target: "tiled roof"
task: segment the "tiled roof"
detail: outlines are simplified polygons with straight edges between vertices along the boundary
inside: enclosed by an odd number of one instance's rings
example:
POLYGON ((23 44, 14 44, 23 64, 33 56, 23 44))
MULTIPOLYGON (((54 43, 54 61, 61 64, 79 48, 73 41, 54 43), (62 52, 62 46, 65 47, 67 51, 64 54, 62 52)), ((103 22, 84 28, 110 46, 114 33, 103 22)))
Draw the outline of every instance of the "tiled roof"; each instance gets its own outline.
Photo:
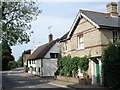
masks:
POLYGON ((96 12, 84 10, 80 10, 80 12, 84 14, 86 16, 91 20, 97 24, 99 26, 101 27, 99 28, 106 27, 111 27, 116 28, 120 28, 120 23, 119 25, 120 21, 120 17, 111 16, 109 13, 106 13, 96 12))
POLYGON ((30 54, 24 54, 24 59, 27 60, 30 56, 30 54))
POLYGON ((66 39, 69 33, 68 31, 67 33, 63 35, 60 39, 60 41, 62 41, 66 39))
POLYGON ((83 12, 92 13, 104 15, 110 15, 110 13, 106 13, 98 12, 93 11, 83 10, 80 9, 80 12, 83 12))
POLYGON ((41 59, 44 58, 44 57, 46 54, 51 48, 59 39, 57 39, 48 43, 38 47, 31 55, 28 59, 29 60, 41 59))

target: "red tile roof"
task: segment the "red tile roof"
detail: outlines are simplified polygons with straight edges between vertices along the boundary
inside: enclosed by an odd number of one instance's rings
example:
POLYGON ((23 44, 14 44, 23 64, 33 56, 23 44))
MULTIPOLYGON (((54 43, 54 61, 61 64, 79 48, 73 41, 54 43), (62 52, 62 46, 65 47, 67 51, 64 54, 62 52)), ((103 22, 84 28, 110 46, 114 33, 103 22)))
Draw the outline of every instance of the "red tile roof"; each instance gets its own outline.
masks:
POLYGON ((93 11, 83 10, 80 9, 80 13, 81 12, 93 13, 105 15, 110 15, 110 13, 105 13, 97 12, 93 11))
POLYGON ((30 54, 24 54, 25 61, 26 60, 30 57, 30 54))

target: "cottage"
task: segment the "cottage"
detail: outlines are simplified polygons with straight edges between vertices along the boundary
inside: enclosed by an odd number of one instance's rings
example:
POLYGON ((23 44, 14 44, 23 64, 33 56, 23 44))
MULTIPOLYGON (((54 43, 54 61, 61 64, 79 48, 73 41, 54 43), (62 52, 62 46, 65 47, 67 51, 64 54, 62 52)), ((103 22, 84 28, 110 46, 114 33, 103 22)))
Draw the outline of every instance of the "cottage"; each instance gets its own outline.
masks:
MULTIPOLYGON (((65 56, 70 55, 73 57, 77 56, 80 57, 84 57, 85 55, 89 55, 91 56, 90 59, 88 72, 89 76, 92 80, 91 84, 97 84, 102 83, 101 63, 101 59, 103 48, 106 47, 109 42, 114 42, 118 40, 120 40, 120 17, 118 16, 117 9, 117 3, 113 2, 111 2, 106 5, 108 13, 94 12, 95 11, 80 10, 77 15, 75 19, 69 32, 64 35, 60 40, 60 51, 62 56, 65 56)), ((82 75, 79 69, 79 71, 78 76, 82 76, 82 75)))
POLYGON ((30 56, 30 54, 24 54, 23 57, 23 63, 24 67, 27 66, 28 66, 28 65, 27 61, 30 56))
POLYGON ((50 34, 49 37, 49 43, 43 45, 38 47, 31 55, 28 60, 28 65, 29 69, 28 73, 29 73, 42 76, 54 76, 54 74, 57 69, 57 60, 59 53, 60 49, 59 51, 59 45, 58 40, 60 39, 52 40, 53 35, 52 37, 52 34, 50 34))

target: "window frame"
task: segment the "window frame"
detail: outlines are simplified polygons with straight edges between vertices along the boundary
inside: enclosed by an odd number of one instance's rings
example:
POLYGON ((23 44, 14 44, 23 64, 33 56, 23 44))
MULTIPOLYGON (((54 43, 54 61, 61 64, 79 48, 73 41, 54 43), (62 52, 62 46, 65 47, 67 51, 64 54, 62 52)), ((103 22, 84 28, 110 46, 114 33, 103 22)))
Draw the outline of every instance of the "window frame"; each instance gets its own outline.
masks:
POLYGON ((50 58, 54 59, 58 58, 59 54, 59 53, 50 53, 50 57, 50 58), (54 57, 51 57, 53 54, 54 54, 54 57))
POLYGON ((66 40, 64 43, 64 52, 68 52, 68 42, 66 40))
POLYGON ((120 36, 118 31, 114 30, 113 32, 112 30, 113 42, 114 43, 119 40, 120 40, 120 36))
POLYGON ((78 50, 83 49, 84 49, 84 35, 82 34, 78 36, 77 37, 78 45, 77 48, 78 46, 78 50))

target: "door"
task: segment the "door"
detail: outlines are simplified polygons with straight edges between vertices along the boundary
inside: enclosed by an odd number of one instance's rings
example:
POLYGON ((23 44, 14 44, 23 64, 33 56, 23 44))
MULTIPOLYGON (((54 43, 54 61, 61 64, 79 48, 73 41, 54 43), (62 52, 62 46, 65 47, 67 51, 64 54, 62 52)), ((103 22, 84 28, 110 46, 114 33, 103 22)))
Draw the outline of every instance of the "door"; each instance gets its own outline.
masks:
POLYGON ((99 63, 97 63, 96 66, 96 83, 99 84, 100 82, 100 74, 99 63))

